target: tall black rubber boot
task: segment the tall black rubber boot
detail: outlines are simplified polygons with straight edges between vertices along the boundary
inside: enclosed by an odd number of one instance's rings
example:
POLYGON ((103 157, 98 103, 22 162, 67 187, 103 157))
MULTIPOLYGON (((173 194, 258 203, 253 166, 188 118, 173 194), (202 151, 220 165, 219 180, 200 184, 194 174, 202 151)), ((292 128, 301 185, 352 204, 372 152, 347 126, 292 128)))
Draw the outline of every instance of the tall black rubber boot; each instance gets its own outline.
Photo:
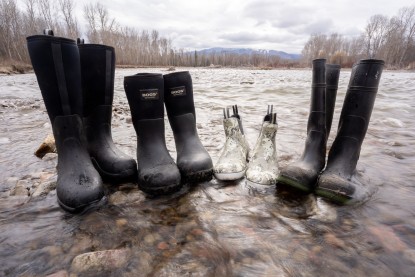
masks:
POLYGON ((330 133, 332 122, 334 112, 337 93, 338 87, 339 78, 341 66, 337 64, 326 64, 326 70, 325 74, 326 78, 326 91, 325 95, 326 111, 326 137, 328 138, 330 133))
POLYGON ((147 193, 154 195, 168 194, 181 189, 181 178, 179 170, 174 162, 167 149, 165 139, 164 110, 164 82, 162 74, 148 73, 143 73, 130 76, 124 77, 124 86, 128 100, 131 109, 132 119, 137 136, 138 185, 141 190, 147 193))
POLYGON ((93 164, 104 180, 113 183, 120 183, 130 181, 135 181, 137 174, 137 166, 135 160, 121 152, 115 145, 112 138, 111 127, 112 107, 114 92, 115 62, 115 52, 113 47, 96 44, 84 44, 78 38, 78 44, 80 56, 82 83, 82 88, 84 100, 84 126, 87 139, 87 147, 93 164))
POLYGON ((188 71, 183 72, 177 72, 164 75, 165 95, 165 104, 170 124, 172 128, 175 140, 177 155, 177 164, 184 182, 193 183, 212 180, 213 170, 212 160, 208 153, 202 144, 199 138, 196 127, 196 116, 193 95, 192 79, 188 71))
POLYGON ((317 59, 313 61, 313 68, 312 87, 310 111, 307 128, 307 138, 304 151, 299 161, 289 165, 280 171, 280 173, 277 179, 277 185, 285 185, 306 192, 311 192, 314 188, 318 175, 325 165, 327 135, 325 109, 326 111, 325 92, 326 88, 325 71, 326 59, 317 59))
POLYGON ((30 57, 48 114, 51 121, 58 154, 58 164, 57 196, 59 204, 66 210, 72 212, 78 212, 93 203, 100 201, 105 196, 101 177, 94 167, 85 146, 86 142, 81 115, 83 101, 81 87, 80 61, 78 48, 74 40, 53 36, 53 32, 49 31, 47 35, 38 35, 27 37, 27 43, 30 57))
POLYGON ((367 197, 369 192, 364 185, 355 182, 351 182, 359 157, 362 143, 366 134, 377 92, 384 64, 384 61, 370 59, 368 60, 362 60, 353 67, 351 77, 341 113, 337 134, 329 153, 327 164, 326 168, 319 178, 316 190, 316 194, 342 204, 363 200, 367 197))

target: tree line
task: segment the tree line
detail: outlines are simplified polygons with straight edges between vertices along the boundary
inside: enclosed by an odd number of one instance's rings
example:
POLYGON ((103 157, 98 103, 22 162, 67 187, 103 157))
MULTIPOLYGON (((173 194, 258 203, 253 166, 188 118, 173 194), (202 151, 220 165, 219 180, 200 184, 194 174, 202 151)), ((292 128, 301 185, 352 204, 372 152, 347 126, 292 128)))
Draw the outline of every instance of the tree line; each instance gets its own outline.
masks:
POLYGON ((411 7, 404 7, 399 10, 397 15, 390 18, 379 14, 371 16, 364 30, 359 36, 351 38, 345 37, 337 33, 328 35, 324 34, 312 34, 302 50, 303 62, 310 62, 313 58, 323 57, 327 58, 331 63, 337 63, 349 67, 356 61, 363 58, 375 58, 384 60, 388 68, 395 69, 400 69, 404 68, 411 69, 415 69, 415 5, 411 7))
POLYGON ((86 23, 81 27, 75 12, 75 0, 0 0, 0 63, 30 63, 26 45, 26 37, 35 34, 46 28, 53 29, 56 35, 76 39, 82 32, 89 43, 112 45, 116 51, 118 65, 161 66, 230 66, 237 67, 244 66, 265 67, 288 67, 308 65, 312 59, 320 57, 328 58, 330 62, 350 66, 359 59, 370 57, 384 59, 389 67, 398 68, 415 67, 415 6, 403 8, 399 11, 398 15, 391 18, 381 15, 372 16, 369 20, 364 32, 357 38, 348 38, 336 33, 328 35, 322 34, 313 34, 305 44, 300 61, 292 61, 264 53, 240 54, 225 52, 202 53, 195 51, 187 51, 175 48, 171 39, 160 35, 156 30, 148 31, 120 25, 110 14, 107 8, 98 2, 85 4, 82 15, 86 23))

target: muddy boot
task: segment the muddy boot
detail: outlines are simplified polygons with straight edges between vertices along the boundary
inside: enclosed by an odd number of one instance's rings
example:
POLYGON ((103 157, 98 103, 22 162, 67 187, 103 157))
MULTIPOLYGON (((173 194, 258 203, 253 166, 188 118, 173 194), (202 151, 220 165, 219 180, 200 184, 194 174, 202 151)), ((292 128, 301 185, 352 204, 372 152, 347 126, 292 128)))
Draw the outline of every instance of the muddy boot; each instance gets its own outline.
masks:
POLYGON ((66 210, 72 212, 79 212, 91 204, 100 201, 104 196, 104 190, 101 177, 94 167, 92 163, 86 148, 86 140, 82 120, 83 99, 82 95, 79 51, 75 41, 66 38, 54 37, 53 32, 49 30, 46 34, 27 37, 28 50, 33 67, 52 126, 58 154, 58 162, 57 196, 59 204, 66 210))
POLYGON ((93 164, 104 180, 113 183, 120 183, 130 181, 135 181, 137 172, 137 166, 135 160, 121 152, 114 144, 111 132, 111 127, 112 107, 114 92, 115 54, 113 47, 96 44, 83 44, 79 38, 78 43, 81 64, 82 86, 84 101, 84 126, 87 139, 87 147, 93 164))
POLYGON ((261 130, 256 145, 253 150, 246 172, 246 176, 247 180, 258 184, 267 185, 274 185, 276 181, 278 174, 277 156, 275 139, 278 127, 277 120, 277 114, 272 112, 273 107, 272 105, 268 107, 268 111, 263 121, 261 130))
POLYGON ((307 128, 307 137, 305 145, 305 149, 299 161, 289 165, 280 171, 277 181, 277 185, 284 185, 306 192, 311 192, 314 188, 318 175, 325 165, 326 143, 327 131, 326 133, 325 100, 325 92, 326 88, 325 75, 325 59, 318 59, 313 61, 313 68, 312 89, 310 111, 307 128))
POLYGON ((380 80, 384 62, 380 60, 368 59, 370 60, 362 60, 353 67, 351 77, 341 113, 337 134, 329 153, 327 164, 326 168, 319 178, 316 190, 316 194, 342 204, 363 200, 368 196, 369 192, 363 185, 356 182, 350 182, 355 171, 356 165, 359 158, 361 147, 363 141, 368 127, 380 80))
POLYGON ((244 134, 241 117, 238 113, 238 107, 236 106, 232 106, 233 110, 233 115, 231 116, 228 108, 224 109, 224 117, 223 122, 226 139, 222 152, 214 168, 214 174, 216 179, 226 181, 236 180, 243 177, 247 168, 247 162, 249 151, 249 146, 244 134))
POLYGON ((173 131, 177 153, 177 165, 181 173, 183 181, 191 183, 209 181, 212 177, 212 171, 213 167, 211 158, 199 139, 196 127, 196 117, 193 96, 192 80, 188 71, 183 72, 178 72, 164 75, 164 79, 165 95, 164 100, 170 124, 173 131))
POLYGON ((165 137, 164 112, 164 82, 162 74, 150 73, 141 73, 135 75, 124 77, 124 86, 128 100, 131 109, 132 119, 137 136, 137 153, 138 175, 138 185, 141 190, 152 195, 157 195, 168 194, 181 189, 181 178, 179 170, 169 153, 166 146, 165 137))

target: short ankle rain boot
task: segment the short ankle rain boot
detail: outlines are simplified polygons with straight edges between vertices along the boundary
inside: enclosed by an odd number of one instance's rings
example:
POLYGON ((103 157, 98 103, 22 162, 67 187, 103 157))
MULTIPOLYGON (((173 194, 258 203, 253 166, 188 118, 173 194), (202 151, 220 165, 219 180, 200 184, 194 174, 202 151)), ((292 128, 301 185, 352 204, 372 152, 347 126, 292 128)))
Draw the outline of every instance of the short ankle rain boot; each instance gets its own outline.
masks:
POLYGON ((101 177, 94 167, 92 163, 86 148, 86 140, 82 120, 83 99, 82 95, 79 51, 75 41, 66 38, 54 37, 53 32, 49 30, 46 35, 36 35, 27 37, 27 44, 30 57, 48 114, 51 121, 58 154, 58 162, 57 196, 59 204, 66 210, 72 212, 79 212, 91 204, 98 202, 104 197, 104 190, 101 177))
POLYGON ((277 180, 277 185, 284 185, 306 192, 311 192, 314 188, 318 175, 325 165, 326 147, 327 136, 325 110, 326 112, 325 92, 326 88, 325 73, 325 59, 313 60, 313 68, 312 89, 310 111, 307 128, 307 137, 304 151, 302 156, 299 161, 289 165, 281 170, 277 180))
POLYGON ((223 122, 226 139, 222 152, 214 168, 214 174, 216 179, 224 181, 228 181, 240 179, 244 176, 247 166, 247 161, 250 148, 243 131, 242 120, 238 112, 238 108, 235 104, 233 107, 233 114, 231 117, 229 113, 229 108, 224 109, 224 117, 223 122))
POLYGON ((124 86, 128 100, 131 109, 132 119, 137 136, 137 153, 138 175, 138 185, 141 190, 152 195, 157 195, 168 194, 181 189, 181 178, 179 170, 169 153, 167 149, 165 140, 164 109, 164 82, 162 74, 148 73, 141 73, 135 75, 124 77, 124 86))
POLYGON ((278 170, 276 146, 275 140, 278 128, 277 119, 277 114, 272 112, 274 106, 270 105, 266 116, 264 118, 259 136, 255 148, 253 149, 246 173, 247 180, 262 185, 274 185, 278 175, 278 170))
POLYGON ((191 76, 188 71, 183 72, 177 72, 164 75, 164 79, 165 95, 164 100, 170 124, 173 131, 177 153, 177 165, 181 173, 184 182, 193 183, 207 181, 211 180, 213 167, 211 158, 199 139, 196 127, 196 117, 193 96, 193 89, 191 76))
POLYGON ((370 60, 362 60, 353 67, 347 92, 345 98, 340 118, 337 134, 329 153, 327 165, 324 171, 320 176, 317 185, 316 194, 342 204, 364 200, 369 192, 363 185, 351 182, 359 157, 362 143, 367 131, 378 88, 384 64, 381 60, 368 59, 370 60))
POLYGON ((78 39, 78 44, 80 56, 82 81, 82 88, 84 100, 84 126, 87 139, 87 146, 91 159, 97 170, 105 181, 113 183, 120 183, 130 181, 135 181, 137 172, 137 166, 135 160, 121 152, 115 145, 112 138, 111 127, 112 107, 114 92, 115 58, 115 52, 113 47, 96 44, 83 44, 82 40, 78 39))

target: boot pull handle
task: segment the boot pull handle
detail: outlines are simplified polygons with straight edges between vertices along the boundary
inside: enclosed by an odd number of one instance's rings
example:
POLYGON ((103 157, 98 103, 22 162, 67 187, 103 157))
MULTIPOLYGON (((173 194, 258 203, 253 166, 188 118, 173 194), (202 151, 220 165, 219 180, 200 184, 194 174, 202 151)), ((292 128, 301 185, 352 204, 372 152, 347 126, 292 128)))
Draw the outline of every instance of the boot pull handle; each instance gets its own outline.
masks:
POLYGON ((54 33, 52 29, 44 29, 43 32, 44 35, 53 36, 54 36, 54 33))
POLYGON ((77 43, 78 45, 86 43, 84 42, 86 41, 82 38, 77 38, 77 43))
POLYGON ((236 116, 238 116, 238 109, 237 105, 233 105, 232 107, 233 111, 233 114, 236 116))
POLYGON ((273 105, 268 105, 267 114, 272 114, 273 112, 273 105))
POLYGON ((272 114, 270 122, 272 124, 277 124, 277 113, 272 113, 272 114))
POLYGON ((227 108, 223 108, 223 112, 224 116, 225 119, 230 118, 229 107, 225 107, 227 108))

